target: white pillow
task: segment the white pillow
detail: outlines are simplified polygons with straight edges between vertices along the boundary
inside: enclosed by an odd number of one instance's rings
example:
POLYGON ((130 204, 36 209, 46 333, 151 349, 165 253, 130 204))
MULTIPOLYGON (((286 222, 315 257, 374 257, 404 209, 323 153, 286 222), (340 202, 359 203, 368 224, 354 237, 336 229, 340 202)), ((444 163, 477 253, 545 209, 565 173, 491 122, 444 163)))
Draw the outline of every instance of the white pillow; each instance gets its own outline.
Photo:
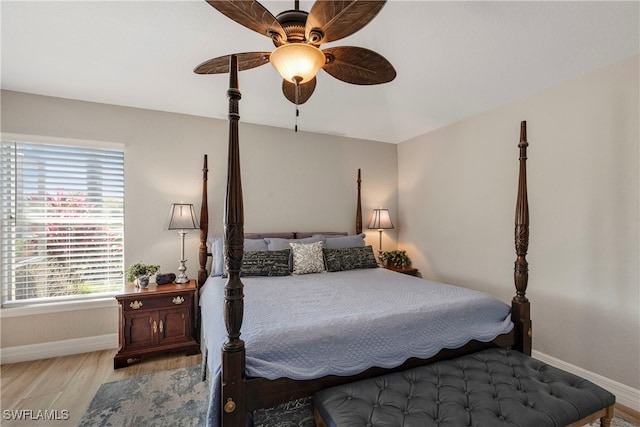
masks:
POLYGON ((312 237, 297 239, 271 238, 266 238, 264 239, 266 243, 269 250, 282 250, 290 248, 289 243, 312 243, 325 240, 323 236, 314 236, 312 237))
POLYGON ((323 241, 320 241, 312 243, 289 243, 292 251, 293 267, 293 274, 300 275, 304 274, 325 272, 325 268, 323 256, 323 241))
POLYGON ((210 237, 209 240, 211 244, 210 248, 212 256, 211 273, 211 277, 220 276, 223 274, 224 268, 223 239, 222 237, 210 237))

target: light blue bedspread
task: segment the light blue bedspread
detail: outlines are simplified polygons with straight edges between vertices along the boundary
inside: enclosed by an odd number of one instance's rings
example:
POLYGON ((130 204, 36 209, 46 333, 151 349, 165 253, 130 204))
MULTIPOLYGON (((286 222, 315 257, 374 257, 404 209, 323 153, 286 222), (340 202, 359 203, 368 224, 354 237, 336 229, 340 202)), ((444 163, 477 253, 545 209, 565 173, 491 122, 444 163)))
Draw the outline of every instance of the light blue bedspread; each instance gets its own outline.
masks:
MULTIPOLYGON (((472 340, 487 342, 512 329, 509 306, 495 297, 473 290, 429 281, 380 268, 280 277, 244 277, 244 316, 241 339, 245 341, 247 375, 251 377, 309 379, 332 375, 353 375, 375 366, 386 368, 397 367, 410 357, 429 358, 445 348, 455 349, 472 340)), ((227 336, 222 313, 225 279, 210 277, 203 288, 200 299, 203 325, 208 351, 208 367, 213 376, 208 422, 211 427, 219 426, 221 347, 227 336)))

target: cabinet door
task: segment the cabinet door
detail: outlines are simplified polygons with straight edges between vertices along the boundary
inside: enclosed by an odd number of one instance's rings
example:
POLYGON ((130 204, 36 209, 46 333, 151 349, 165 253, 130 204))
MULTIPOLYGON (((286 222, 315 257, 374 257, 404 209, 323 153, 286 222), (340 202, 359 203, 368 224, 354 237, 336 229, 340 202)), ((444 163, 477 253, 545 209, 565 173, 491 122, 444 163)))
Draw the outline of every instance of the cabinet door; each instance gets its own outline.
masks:
POLYGON ((180 308, 161 310, 158 312, 159 326, 158 334, 159 344, 170 344, 188 341, 191 337, 189 307, 180 307, 180 308))
POLYGON ((153 312, 130 312, 125 314, 124 319, 124 335, 125 347, 127 350, 131 350, 153 346, 156 342, 156 333, 154 330, 154 321, 156 332, 157 330, 157 323, 153 312))

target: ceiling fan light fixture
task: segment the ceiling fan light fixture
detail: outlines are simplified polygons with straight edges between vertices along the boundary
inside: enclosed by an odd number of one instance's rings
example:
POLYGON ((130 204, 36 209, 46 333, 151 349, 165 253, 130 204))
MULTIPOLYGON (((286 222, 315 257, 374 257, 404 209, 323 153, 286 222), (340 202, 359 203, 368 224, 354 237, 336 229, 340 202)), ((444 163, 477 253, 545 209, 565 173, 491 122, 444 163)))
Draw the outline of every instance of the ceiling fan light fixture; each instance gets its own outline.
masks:
POLYGON ((308 82, 314 78, 319 70, 324 66, 326 61, 324 53, 319 49, 312 45, 304 43, 289 43, 277 47, 270 55, 269 60, 274 67, 286 81, 297 83, 304 83, 308 82))

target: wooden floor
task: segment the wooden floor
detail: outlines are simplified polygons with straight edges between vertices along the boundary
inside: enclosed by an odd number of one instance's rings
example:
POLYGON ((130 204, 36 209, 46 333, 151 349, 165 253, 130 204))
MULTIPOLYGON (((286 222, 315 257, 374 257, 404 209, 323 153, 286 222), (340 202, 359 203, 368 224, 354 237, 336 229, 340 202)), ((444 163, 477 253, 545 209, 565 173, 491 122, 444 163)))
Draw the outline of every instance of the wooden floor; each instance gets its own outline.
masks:
MULTIPOLYGON (((113 370, 113 356, 117 353, 115 349, 35 361, 2 365, 0 371, 2 416, 0 423, 3 427, 19 426, 50 427, 76 426, 88 407, 99 386, 104 383, 148 374, 166 370, 171 370, 201 364, 201 355, 184 356, 184 351, 155 356, 147 356, 139 363, 117 370, 113 370), (33 420, 19 421, 10 419, 11 411, 30 410, 35 418, 38 410, 57 410, 58 418, 65 418, 63 411, 68 411, 68 419, 54 421, 33 420)), ((640 425, 640 413, 616 404, 616 415, 640 425)))
POLYGON ((3 427, 18 426, 51 427, 76 426, 88 407, 99 386, 104 383, 153 373, 201 364, 201 355, 184 356, 184 351, 155 356, 147 356, 139 363, 117 370, 113 370, 113 358, 118 350, 114 349, 35 361, 1 365, 0 372, 2 417, 0 423, 3 427), (10 411, 16 411, 29 418, 37 418, 37 410, 59 411, 53 416, 59 420, 42 420, 32 419, 19 421, 10 419, 15 416, 10 411), (31 410, 33 415, 26 414, 19 410, 31 410), (68 416, 62 411, 68 411, 68 416))

